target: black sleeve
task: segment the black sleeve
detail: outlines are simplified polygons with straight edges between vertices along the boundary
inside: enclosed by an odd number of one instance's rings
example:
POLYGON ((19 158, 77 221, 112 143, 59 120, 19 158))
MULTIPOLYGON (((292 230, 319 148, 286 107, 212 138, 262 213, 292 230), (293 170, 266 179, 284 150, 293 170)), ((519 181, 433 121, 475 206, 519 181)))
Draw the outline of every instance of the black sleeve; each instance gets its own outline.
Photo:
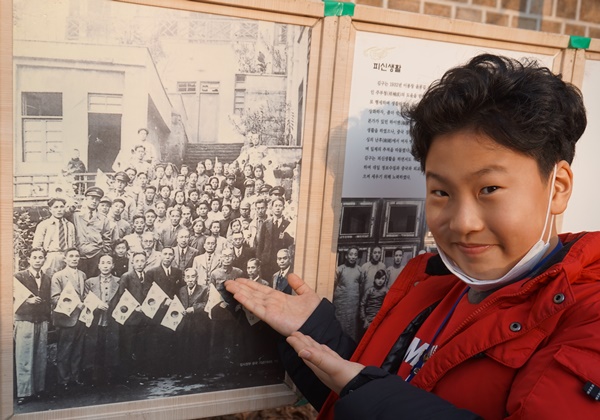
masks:
MULTIPOLYGON (((356 347, 356 343, 342 331, 341 325, 335 316, 335 309, 332 303, 324 298, 315 310, 299 330, 321 344, 325 344, 345 359, 350 359, 356 347)), ((282 340, 279 349, 281 359, 286 370, 300 391, 316 410, 320 409, 331 391, 325 386, 296 353, 292 347, 282 340)))
MULTIPOLYGON (((459 409, 443 399, 431 393, 411 385, 398 376, 390 374, 380 368, 368 367, 364 370, 379 371, 378 377, 369 381, 345 394, 335 405, 335 418, 350 420, 354 419, 361 420, 366 418, 382 420, 411 419, 447 420, 469 420, 482 419, 479 416, 467 410, 459 409)), ((344 390, 340 393, 344 395, 344 390)))

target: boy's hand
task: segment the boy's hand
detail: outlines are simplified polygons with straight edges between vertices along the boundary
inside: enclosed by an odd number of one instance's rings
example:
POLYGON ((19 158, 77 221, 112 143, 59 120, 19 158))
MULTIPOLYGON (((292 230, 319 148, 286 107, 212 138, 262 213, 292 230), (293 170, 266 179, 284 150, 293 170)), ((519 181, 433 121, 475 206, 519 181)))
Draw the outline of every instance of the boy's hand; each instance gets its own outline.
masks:
POLYGON ((281 334, 287 337, 300 328, 320 303, 321 299, 299 276, 289 273, 288 282, 297 295, 289 295, 274 289, 249 280, 239 278, 234 281, 225 281, 225 288, 233 294, 235 299, 260 319, 264 321, 281 334))
POLYGON ((363 370, 365 366, 361 364, 345 360, 327 346, 318 343, 310 337, 299 332, 295 332, 287 338, 287 341, 321 381, 333 391, 339 395, 344 386, 363 370))

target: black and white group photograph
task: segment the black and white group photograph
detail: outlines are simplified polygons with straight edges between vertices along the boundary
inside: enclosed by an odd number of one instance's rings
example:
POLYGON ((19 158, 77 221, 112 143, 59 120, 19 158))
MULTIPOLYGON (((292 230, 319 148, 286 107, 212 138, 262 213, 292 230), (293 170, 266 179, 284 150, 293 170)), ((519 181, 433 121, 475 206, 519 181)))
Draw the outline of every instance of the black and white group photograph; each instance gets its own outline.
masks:
POLYGON ((424 199, 375 198, 342 198, 338 239, 337 266, 334 277, 333 302, 337 319, 341 322, 342 330, 358 342, 372 322, 389 290, 411 258, 426 252, 436 252, 435 242, 426 228, 424 213, 424 199))
POLYGON ((14 171, 13 176, 14 300, 14 410, 16 414, 280 384, 285 378, 277 353, 278 334, 233 299, 223 282, 243 277, 291 294, 286 275, 293 271, 301 168, 303 124, 311 35, 309 27, 102 0, 14 0, 13 68, 14 72, 14 171))

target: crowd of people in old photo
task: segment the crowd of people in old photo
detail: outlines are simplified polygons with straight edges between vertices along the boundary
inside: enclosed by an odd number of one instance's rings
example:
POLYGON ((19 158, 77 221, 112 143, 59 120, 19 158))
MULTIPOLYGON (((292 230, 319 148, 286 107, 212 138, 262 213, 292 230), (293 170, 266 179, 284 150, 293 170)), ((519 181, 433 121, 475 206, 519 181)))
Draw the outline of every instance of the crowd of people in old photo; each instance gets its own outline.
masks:
POLYGON ((296 203, 292 185, 276 177, 264 162, 266 151, 254 135, 234 162, 224 163, 214 156, 189 166, 159 161, 156 149, 145 139, 149 131, 140 128, 140 137, 129 153, 120 153, 114 166, 115 172, 104 179, 98 176, 94 185, 90 185, 77 176, 86 170, 76 151, 63 173, 72 179, 75 190, 80 189, 77 200, 65 195, 50 198, 47 203, 50 216, 37 224, 26 269, 14 273, 15 292, 14 336, 17 403, 24 404, 33 399, 60 395, 73 387, 146 380, 168 375, 197 376, 259 363, 273 363, 276 358, 270 329, 234 301, 223 285, 226 280, 245 277, 291 294, 286 278, 293 265, 296 203), (56 338, 56 369, 47 367, 50 331, 56 338), (56 370, 57 379, 48 381, 45 373, 56 370), (46 383, 57 384, 47 390, 46 383))

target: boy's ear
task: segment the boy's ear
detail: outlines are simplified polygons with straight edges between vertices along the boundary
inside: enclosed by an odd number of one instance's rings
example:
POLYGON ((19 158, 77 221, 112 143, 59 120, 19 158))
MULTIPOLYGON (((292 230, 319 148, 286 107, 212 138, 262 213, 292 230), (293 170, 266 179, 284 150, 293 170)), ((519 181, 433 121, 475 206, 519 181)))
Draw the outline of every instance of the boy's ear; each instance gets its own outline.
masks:
POLYGON ((554 189, 551 207, 551 213, 556 215, 564 212, 565 211, 572 192, 573 180, 573 173, 568 162, 563 160, 557 163, 556 179, 554 185, 554 189))

